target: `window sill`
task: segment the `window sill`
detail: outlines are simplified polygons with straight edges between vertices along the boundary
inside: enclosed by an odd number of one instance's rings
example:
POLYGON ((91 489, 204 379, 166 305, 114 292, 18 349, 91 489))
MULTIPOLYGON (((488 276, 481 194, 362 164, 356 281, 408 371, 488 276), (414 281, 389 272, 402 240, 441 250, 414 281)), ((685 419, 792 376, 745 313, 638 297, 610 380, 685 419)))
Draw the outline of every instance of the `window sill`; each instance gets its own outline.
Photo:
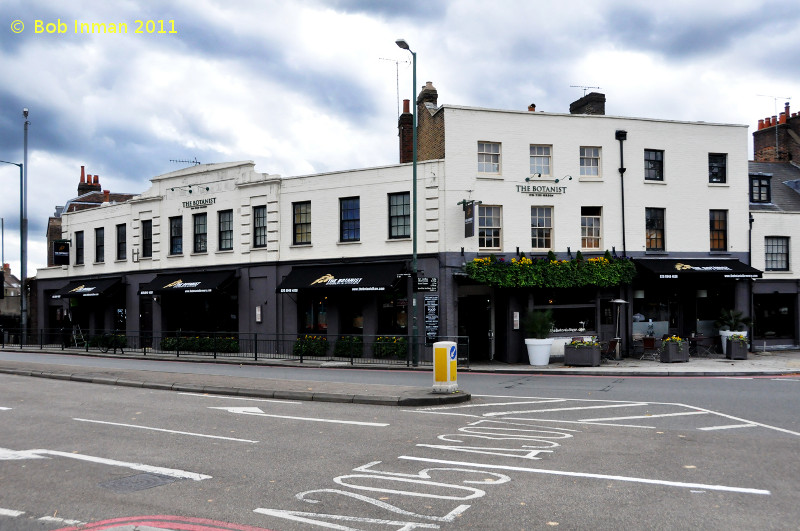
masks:
POLYGON ((183 253, 178 253, 176 254, 171 254, 167 255, 168 260, 169 259, 174 258, 181 258, 184 256, 183 253))
POLYGON ((104 262, 93 262, 93 266, 103 265, 106 263, 104 262))
POLYGON ((234 252, 234 250, 232 249, 221 249, 216 251, 215 250, 215 254, 230 254, 234 252))
POLYGON ((645 179, 643 182, 645 183, 643 184, 662 185, 666 185, 667 183, 663 180, 649 180, 645 179))
POLYGON ((717 183, 715 182, 709 182, 708 185, 710 187, 719 187, 726 188, 730 187, 730 184, 726 182, 717 183))
POLYGON ((666 255, 670 254, 667 251, 663 250, 646 250, 644 255, 666 255))
POLYGON ((201 256, 208 255, 208 251, 201 251, 199 252, 194 252, 190 253, 190 256, 201 256))
POLYGON ((486 174, 478 173, 476 176, 477 179, 488 180, 497 180, 499 181, 504 180, 503 176, 499 174, 486 174))
POLYGON ((114 263, 126 263, 128 261, 126 257, 125 259, 115 259, 114 263))
POLYGON ((785 276, 792 276, 793 272, 790 270, 783 270, 785 269, 778 270, 774 270, 766 269, 765 267, 764 272, 765 274, 785 276))
POLYGON ((715 251, 711 250, 713 251, 709 251, 709 254, 718 256, 723 255, 723 256, 732 254, 728 251, 715 251))
POLYGON ((387 238, 386 241, 387 243, 408 242, 412 241, 411 237, 409 236, 410 237, 394 238, 387 238))
POLYGON ((361 243, 360 239, 359 241, 341 241, 337 242, 337 245, 356 245, 361 244, 361 243))
POLYGON ((579 182, 603 182, 604 180, 602 176, 580 176, 578 179, 579 182))
POLYGON ((77 263, 72 266, 72 267, 77 268, 81 268, 85 267, 85 263, 83 263, 77 264, 77 263))
POLYGON ((292 244, 288 247, 293 248, 311 248, 314 246, 310 243, 306 244, 292 244))

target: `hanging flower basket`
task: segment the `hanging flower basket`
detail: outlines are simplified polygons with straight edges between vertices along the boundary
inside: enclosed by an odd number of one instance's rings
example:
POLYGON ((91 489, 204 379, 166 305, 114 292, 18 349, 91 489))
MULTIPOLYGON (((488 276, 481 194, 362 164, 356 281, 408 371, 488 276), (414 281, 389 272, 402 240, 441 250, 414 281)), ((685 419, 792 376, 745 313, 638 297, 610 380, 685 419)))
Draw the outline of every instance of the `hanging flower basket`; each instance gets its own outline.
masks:
POLYGON ((533 259, 525 257, 508 261, 492 255, 484 258, 476 258, 466 264, 465 269, 469 278, 494 287, 517 288, 521 287, 544 288, 569 288, 587 286, 609 287, 630 283, 636 274, 636 270, 632 260, 625 258, 600 257, 596 258, 567 260, 533 259))

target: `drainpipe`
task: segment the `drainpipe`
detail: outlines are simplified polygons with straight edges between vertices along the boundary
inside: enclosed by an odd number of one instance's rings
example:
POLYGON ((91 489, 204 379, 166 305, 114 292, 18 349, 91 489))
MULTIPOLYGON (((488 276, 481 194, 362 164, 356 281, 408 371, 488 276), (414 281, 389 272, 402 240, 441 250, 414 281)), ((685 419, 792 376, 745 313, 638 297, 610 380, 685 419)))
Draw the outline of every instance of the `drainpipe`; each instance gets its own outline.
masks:
POLYGON ((622 230, 622 253, 623 257, 627 257, 626 250, 626 240, 625 217, 624 176, 626 169, 624 166, 624 156, 623 143, 627 138, 627 131, 621 130, 617 130, 615 133, 615 138, 619 141, 620 147, 620 165, 619 169, 621 189, 621 208, 622 230))

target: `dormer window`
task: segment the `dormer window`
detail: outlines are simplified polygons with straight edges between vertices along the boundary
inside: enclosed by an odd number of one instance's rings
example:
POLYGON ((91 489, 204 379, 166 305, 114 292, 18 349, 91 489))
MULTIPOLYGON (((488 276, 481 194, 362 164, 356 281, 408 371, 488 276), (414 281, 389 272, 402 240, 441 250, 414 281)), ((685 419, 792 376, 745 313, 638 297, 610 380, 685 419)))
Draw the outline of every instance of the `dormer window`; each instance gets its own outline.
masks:
POLYGON ((771 203, 771 175, 750 175, 750 203, 771 203))

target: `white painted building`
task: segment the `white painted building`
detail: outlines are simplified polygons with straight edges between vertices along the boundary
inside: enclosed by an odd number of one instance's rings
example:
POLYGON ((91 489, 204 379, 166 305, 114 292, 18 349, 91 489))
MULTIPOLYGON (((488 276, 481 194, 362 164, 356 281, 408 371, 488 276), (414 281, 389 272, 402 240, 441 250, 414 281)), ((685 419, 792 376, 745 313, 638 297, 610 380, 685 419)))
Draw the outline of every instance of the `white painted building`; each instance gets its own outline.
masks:
POLYGON ((411 216, 410 112, 400 116, 400 165, 291 177, 257 173, 252 162, 201 165, 155 177, 149 190, 127 202, 63 215, 63 238, 72 241, 70 265, 38 271, 39 322, 53 328, 54 309, 68 303, 83 310, 81 326, 94 330, 125 327, 129 334, 157 334, 175 330, 207 330, 245 334, 409 335, 409 309, 416 298, 420 336, 470 336, 470 356, 515 362, 524 349, 518 317, 533 308, 554 308, 557 330, 610 337, 621 334, 627 344, 645 321, 674 334, 706 333, 722 307, 749 308, 752 281, 761 273, 743 264, 749 257, 747 126, 604 116, 604 95, 591 93, 571 106, 573 114, 494 110, 437 104, 437 92, 430 83, 419 94, 418 232, 419 277, 438 279, 436 290, 410 294, 411 216), (601 257, 606 251, 635 260, 639 273, 632 284, 573 288, 497 287, 469 278, 464 266, 477 257, 545 259, 549 250, 561 259, 601 257), (474 235, 466 236, 465 212, 474 208, 474 235), (617 324, 613 298, 627 300, 617 324))

